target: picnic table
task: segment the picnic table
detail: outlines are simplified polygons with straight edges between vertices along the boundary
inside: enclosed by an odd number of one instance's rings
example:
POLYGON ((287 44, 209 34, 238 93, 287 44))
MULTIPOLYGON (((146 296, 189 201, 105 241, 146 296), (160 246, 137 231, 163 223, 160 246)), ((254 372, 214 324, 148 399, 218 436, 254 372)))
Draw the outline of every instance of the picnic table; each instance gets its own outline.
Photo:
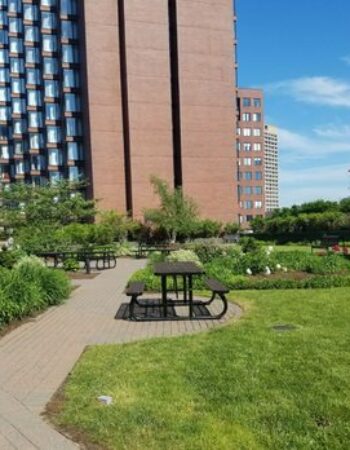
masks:
POLYGON ((155 244, 153 245, 142 242, 139 242, 138 247, 132 252, 134 253, 136 258, 138 259, 147 257, 149 253, 158 252, 168 255, 173 251, 177 249, 173 246, 168 245, 164 244, 155 244))
POLYGON ((196 264, 192 262, 161 262, 154 265, 154 274, 161 277, 161 283, 162 301, 164 317, 167 317, 168 299, 168 278, 170 277, 173 279, 179 276, 183 278, 183 301, 176 300, 178 305, 189 305, 189 317, 193 318, 193 276, 204 275, 204 270, 196 264))
POLYGON ((83 262, 87 274, 91 274, 91 262, 96 261, 96 270, 104 270, 114 268, 116 267, 117 261, 116 256, 114 251, 105 249, 90 249, 88 250, 65 251, 43 252, 37 253, 36 256, 43 258, 47 265, 49 260, 53 261, 54 268, 58 268, 60 263, 64 263, 65 260, 73 259, 79 262, 83 262))
MULTIPOLYGON (((212 297, 207 301, 194 299, 193 292, 193 278, 203 276, 205 272, 202 267, 193 262, 162 262, 154 264, 154 275, 161 277, 161 297, 159 305, 162 313, 159 317, 152 318, 152 320, 216 319, 220 319, 226 313, 228 306, 225 294, 230 291, 218 281, 213 279, 206 279, 205 283, 207 287, 212 293, 212 297), (168 279, 177 279, 178 277, 182 278, 182 290, 183 295, 182 299, 178 299, 178 295, 176 295, 176 300, 169 298, 168 279), (203 308, 212 304, 218 295, 223 304, 223 308, 218 314, 212 315, 208 314, 208 309, 203 314, 203 308), (183 307, 187 307, 189 312, 187 316, 185 315, 177 316, 173 314, 169 316, 169 306, 173 309, 178 306, 183 307)), ((144 302, 142 303, 137 299, 142 296, 145 287, 143 282, 135 282, 130 284, 126 290, 126 295, 131 297, 129 318, 132 320, 140 320, 134 313, 135 305, 146 308, 154 306, 153 302, 149 305, 144 302)), ((176 284, 176 292, 178 290, 177 283, 176 284)))
POLYGON ((324 235, 320 240, 315 243, 314 242, 311 246, 312 253, 314 249, 323 249, 327 251, 327 253, 329 253, 334 249, 332 248, 339 247, 340 249, 340 236, 336 235, 324 235))

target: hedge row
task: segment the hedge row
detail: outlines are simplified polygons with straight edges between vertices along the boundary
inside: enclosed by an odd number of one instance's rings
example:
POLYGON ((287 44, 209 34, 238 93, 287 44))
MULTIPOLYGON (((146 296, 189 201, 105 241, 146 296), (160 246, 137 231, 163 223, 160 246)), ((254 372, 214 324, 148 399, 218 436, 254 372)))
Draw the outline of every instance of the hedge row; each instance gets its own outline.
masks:
POLYGON ((15 268, 10 270, 4 268, 0 269, 0 328, 5 326, 16 320, 20 320, 35 313, 44 310, 49 306, 59 304, 70 295, 71 288, 71 284, 66 275, 62 272, 46 268, 39 262, 28 259, 19 263, 15 268))

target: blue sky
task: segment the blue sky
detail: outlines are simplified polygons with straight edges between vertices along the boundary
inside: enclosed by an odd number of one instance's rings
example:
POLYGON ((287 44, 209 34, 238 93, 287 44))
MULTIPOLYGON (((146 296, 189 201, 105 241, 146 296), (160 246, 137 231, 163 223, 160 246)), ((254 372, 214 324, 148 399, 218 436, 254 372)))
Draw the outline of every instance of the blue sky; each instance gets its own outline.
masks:
POLYGON ((319 198, 336 199, 350 196, 350 123, 350 0, 236 0, 238 27, 239 86, 244 87, 259 87, 265 89, 265 111, 266 121, 280 127, 280 173, 281 205, 285 206, 319 198))

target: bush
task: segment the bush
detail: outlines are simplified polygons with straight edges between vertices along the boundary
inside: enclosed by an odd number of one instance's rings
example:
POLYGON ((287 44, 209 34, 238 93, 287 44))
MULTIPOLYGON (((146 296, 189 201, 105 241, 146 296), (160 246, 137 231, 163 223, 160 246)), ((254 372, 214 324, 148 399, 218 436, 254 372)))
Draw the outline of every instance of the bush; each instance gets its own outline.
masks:
POLYGON ((212 238, 219 237, 222 231, 222 223, 213 220, 207 219, 203 219, 205 220, 198 220, 194 226, 194 229, 190 236, 184 236, 184 238, 190 237, 195 238, 212 238))
POLYGON ((75 272, 79 270, 80 266, 79 261, 76 259, 72 257, 64 259, 63 264, 63 270, 65 270, 67 272, 75 272))
POLYGON ((240 227, 238 223, 232 222, 234 223, 227 223, 224 228, 224 230, 225 234, 230 235, 234 235, 238 233, 240 229, 240 227))
POLYGON ((240 252, 236 246, 232 245, 227 245, 219 244, 215 241, 210 241, 208 242, 200 242, 192 244, 187 244, 186 248, 195 252, 203 264, 210 262, 217 258, 224 257, 229 255, 233 257, 238 256, 240 252))
POLYGON ((169 261, 174 262, 193 262, 199 265, 202 265, 200 260, 196 253, 190 250, 180 250, 172 252, 166 259, 169 261))
POLYGON ((48 306, 59 304, 70 295, 70 282, 64 273, 56 270, 49 269, 42 265, 41 261, 36 258, 27 258, 22 259, 12 270, 4 269, 0 269, 0 328, 15 320, 19 320, 36 312, 41 311, 48 306))
POLYGON ((261 245, 255 238, 251 237, 241 237, 240 242, 241 248, 244 253, 246 253, 256 251, 261 247, 261 245))
POLYGON ((24 256, 24 253, 20 250, 4 250, 0 251, 0 266, 3 267, 10 269, 24 256))

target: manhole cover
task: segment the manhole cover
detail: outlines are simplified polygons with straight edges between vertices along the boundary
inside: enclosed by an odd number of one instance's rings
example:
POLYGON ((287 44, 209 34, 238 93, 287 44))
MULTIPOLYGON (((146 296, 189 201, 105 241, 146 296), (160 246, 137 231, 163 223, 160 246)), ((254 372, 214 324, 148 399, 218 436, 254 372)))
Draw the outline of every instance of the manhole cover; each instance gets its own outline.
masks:
POLYGON ((296 326, 295 326, 291 324, 280 324, 273 326, 272 329, 279 332, 283 332, 292 331, 296 329, 296 326))

